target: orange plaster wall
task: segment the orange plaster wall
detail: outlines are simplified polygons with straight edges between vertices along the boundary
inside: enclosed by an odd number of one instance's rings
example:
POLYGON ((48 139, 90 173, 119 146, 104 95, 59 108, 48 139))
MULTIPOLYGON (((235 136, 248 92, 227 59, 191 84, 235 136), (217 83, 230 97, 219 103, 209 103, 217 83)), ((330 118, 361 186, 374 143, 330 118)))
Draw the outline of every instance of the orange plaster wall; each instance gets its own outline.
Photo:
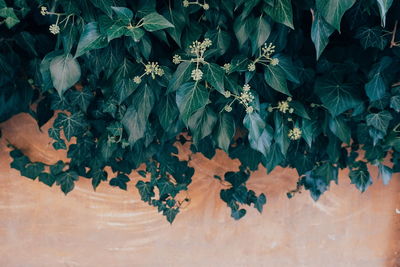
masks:
POLYGON ((355 266, 400 266, 400 214, 396 214, 396 208, 400 209, 400 178, 398 174, 394 176, 389 186, 383 186, 381 181, 374 179, 374 185, 361 195, 350 182, 345 171, 340 173, 339 186, 334 185, 315 203, 306 191, 289 200, 285 193, 296 186, 296 171, 277 169, 267 176, 264 169, 254 172, 248 184, 250 189, 267 194, 268 202, 262 215, 252 210, 240 221, 231 220, 229 210, 219 198, 220 183, 212 177, 237 167, 237 162, 231 160, 221 152, 211 161, 196 155, 191 165, 197 169, 189 193, 191 204, 179 214, 172 226, 152 208, 141 202, 132 181, 127 192, 102 184, 94 193, 89 180, 82 178, 77 182, 75 190, 65 197, 57 187, 50 188, 38 182, 21 177, 17 171, 9 168, 10 159, 5 139, 17 145, 34 160, 53 162, 64 157, 63 152, 53 151, 45 126, 42 134, 27 114, 21 114, 0 125, 3 135, 0 146, 0 266, 183 266, 332 266, 336 267, 355 266))

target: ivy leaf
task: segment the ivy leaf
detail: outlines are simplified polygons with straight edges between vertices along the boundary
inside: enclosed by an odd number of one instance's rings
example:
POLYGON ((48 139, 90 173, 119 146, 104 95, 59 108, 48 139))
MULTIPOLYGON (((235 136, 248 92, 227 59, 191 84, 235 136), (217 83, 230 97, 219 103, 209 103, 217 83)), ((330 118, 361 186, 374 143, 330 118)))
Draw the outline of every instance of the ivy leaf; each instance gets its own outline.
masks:
POLYGON ((400 112, 400 95, 394 95, 396 96, 392 96, 390 102, 390 107, 394 109, 396 112, 400 112))
POLYGON ((362 161, 358 161, 357 163, 356 161, 356 167, 351 169, 349 175, 352 184, 355 184, 358 189, 362 192, 364 192, 372 183, 372 179, 368 171, 368 169, 366 163, 362 161))
POLYGON ((31 179, 34 180, 40 175, 43 170, 44 172, 44 164, 39 162, 34 162, 36 163, 28 163, 21 171, 21 175, 31 179))
POLYGON ((379 173, 379 177, 381 177, 384 185, 388 185, 391 179, 393 174, 393 170, 389 167, 386 166, 382 164, 380 164, 378 165, 379 173))
POLYGON ((205 37, 210 39, 219 51, 219 55, 224 55, 230 46, 232 39, 230 34, 220 29, 214 29, 210 31, 208 31, 205 35, 205 37))
POLYGON ((80 37, 75 55, 75 59, 76 58, 91 50, 105 47, 108 44, 106 39, 101 35, 99 30, 98 23, 96 22, 90 22, 84 26, 83 31, 80 37))
POLYGON ((102 181, 107 181, 107 172, 101 169, 92 169, 88 174, 89 177, 92 177, 92 186, 95 191, 101 182, 102 181))
POLYGON ((255 19, 254 23, 253 32, 251 36, 252 48, 252 54, 255 55, 259 48, 265 43, 269 36, 271 32, 271 26, 263 15, 261 15, 261 16, 255 19))
POLYGON ((274 115, 274 120, 275 128, 274 139, 275 141, 279 146, 283 155, 286 155, 290 142, 289 143, 288 132, 288 127, 285 122, 283 117, 279 112, 275 112, 274 115))
POLYGON ((120 174, 116 177, 111 179, 109 183, 112 186, 118 187, 123 190, 127 190, 127 182, 131 181, 129 180, 131 179, 127 176, 123 174, 120 174))
POLYGON ((16 15, 13 8, 5 7, 1 8, 0 9, 0 17, 5 19, 4 22, 6 25, 8 29, 10 29, 20 22, 20 21, 16 15))
POLYGON ((205 65, 205 80, 211 84, 216 90, 222 94, 224 93, 224 77, 225 73, 223 69, 218 65, 213 63, 210 63, 205 65))
POLYGON ((177 208, 167 208, 167 209, 163 211, 163 215, 165 215, 167 219, 167 220, 171 225, 174 220, 176 216, 179 212, 179 209, 177 208))
POLYGON ((232 139, 235 133, 235 122, 233 118, 230 114, 223 112, 225 113, 220 113, 217 126, 216 137, 217 146, 222 149, 226 152, 228 153, 229 147, 232 139))
POLYGON ((100 9, 104 12, 110 17, 112 16, 112 11, 111 6, 113 5, 113 1, 111 0, 90 0, 91 3, 96 7, 100 9))
POLYGON ((317 121, 309 120, 302 120, 302 128, 301 126, 302 133, 302 137, 306 142, 311 149, 312 145, 312 144, 316 135, 317 126, 318 122, 317 121))
POLYGON ((386 16, 387 12, 393 3, 393 0, 376 0, 378 5, 381 18, 381 23, 382 27, 385 27, 386 20, 386 16))
POLYGON ((291 96, 291 95, 287 87, 287 84, 285 72, 278 66, 274 66, 270 64, 265 67, 264 77, 267 84, 275 90, 289 96, 291 96))
POLYGON ((268 174, 277 166, 283 161, 285 157, 284 156, 281 151, 280 147, 275 141, 271 146, 269 152, 265 158, 265 165, 268 174))
POLYGON ((316 0, 316 7, 317 9, 329 24, 339 31, 340 31, 340 22, 345 12, 353 6, 356 1, 357 0, 316 0))
POLYGON ((86 87, 82 90, 71 90, 70 98, 71 100, 71 104, 79 107, 81 111, 86 112, 91 102, 94 97, 92 92, 91 91, 91 90, 86 87))
POLYGON ((68 170, 70 171, 63 172, 56 176, 56 181, 57 185, 60 185, 61 187, 62 192, 66 195, 71 191, 73 190, 75 184, 73 183, 79 179, 78 174, 74 171, 68 170))
POLYGON ((129 138, 128 140, 131 146, 138 140, 144 137, 146 128, 148 122, 148 118, 153 107, 154 106, 155 98, 152 88, 146 83, 144 87, 143 85, 135 94, 133 103, 129 107, 126 112, 122 120, 122 123, 128 133, 129 138))
POLYGON ((192 70, 192 66, 191 62, 183 62, 178 65, 177 69, 174 73, 169 81, 167 93, 173 92, 177 90, 180 86, 190 78, 190 75, 192 70))
POLYGON ((176 94, 176 102, 182 118, 183 122, 187 125, 189 119, 193 114, 195 112, 206 105, 208 102, 209 93, 207 89, 202 85, 198 83, 190 82, 182 85, 178 90, 176 94))
POLYGON ((116 14, 118 19, 127 26, 128 25, 129 25, 133 17, 133 13, 129 8, 123 7, 118 7, 112 6, 111 8, 115 13, 116 14))
POLYGON ((58 127, 56 128, 62 127, 66 138, 69 142, 72 137, 82 133, 87 125, 85 121, 84 113, 80 112, 76 112, 78 113, 73 113, 72 115, 68 115, 64 113, 59 113, 59 114, 54 124, 54 127, 58 127))
POLYGON ((143 17, 143 26, 147 31, 151 32, 160 30, 168 28, 172 28, 175 26, 169 22, 169 21, 159 14, 155 12, 153 12, 143 17))
POLYGON ((343 142, 347 144, 350 144, 351 135, 351 131, 350 129, 343 118, 344 117, 338 116, 336 117, 330 117, 329 120, 329 129, 343 142))
POLYGON ((263 206, 266 204, 267 200, 265 194, 264 195, 263 193, 259 195, 255 203, 254 204, 255 208, 260 212, 258 213, 262 213, 263 209, 263 206))
POLYGON ((334 32, 334 28, 329 24, 328 24, 318 11, 315 11, 311 28, 311 38, 314 44, 316 51, 316 55, 317 61, 329 42, 329 38, 332 34, 334 32))
POLYGON ((175 98, 172 94, 168 94, 168 95, 162 98, 160 104, 160 110, 158 113, 160 123, 164 130, 167 131, 171 126, 174 122, 179 114, 179 111, 176 105, 175 98))
POLYGON ((53 175, 48 173, 40 173, 39 177, 39 181, 49 186, 50 187, 55 183, 56 179, 57 178, 53 175))
POLYGON ((264 11, 266 13, 274 20, 279 23, 281 23, 287 26, 292 29, 294 29, 293 23, 293 19, 292 8, 291 0, 274 0, 273 2, 273 6, 267 5, 265 6, 264 11))
POLYGON ((192 133, 193 138, 193 142, 196 146, 200 140, 209 135, 210 135, 216 123, 217 119, 217 117, 215 113, 207 106, 203 107, 198 110, 190 117, 188 121, 188 125, 192 133))
POLYGON ((154 197, 155 196, 154 189, 150 182, 147 182, 139 181, 136 184, 136 188, 138 189, 142 200, 146 202, 150 202, 152 197, 154 197))
POLYGON ((315 83, 315 91, 321 100, 323 104, 333 116, 337 116, 344 112, 361 104, 362 102, 354 92, 353 86, 349 84, 339 83, 334 80, 324 78, 320 78, 315 83))
POLYGON ((379 130, 386 134, 387 130, 388 127, 390 122, 393 118, 389 112, 385 110, 377 113, 372 113, 366 116, 366 121, 368 126, 371 126, 378 130, 379 130))
POLYGON ((369 76, 370 80, 366 85, 365 83, 365 90, 367 95, 371 101, 375 101, 381 99, 385 96, 386 91, 388 87, 386 83, 383 75, 384 75, 386 69, 391 65, 392 61, 392 59, 386 56, 381 58, 381 59, 378 63, 374 64, 368 76, 369 76))
POLYGON ((231 215, 231 217, 235 219, 235 220, 239 220, 246 215, 246 210, 244 209, 240 209, 236 210, 232 210, 231 215))
POLYGON ((360 39, 360 42, 364 49, 366 49, 372 47, 379 48, 377 49, 383 50, 388 43, 388 39, 382 29, 382 28, 378 27, 374 27, 370 28, 366 27, 362 27, 357 30, 357 32, 354 38, 360 39))
POLYGON ((273 138, 273 130, 270 126, 265 124, 258 113, 254 112, 246 115, 243 121, 243 125, 247 128, 249 132, 248 137, 250 145, 253 149, 259 151, 265 156, 266 156, 270 148, 273 138))
POLYGON ((66 54, 68 55, 63 55, 57 56, 52 59, 50 63, 50 72, 52 81, 54 86, 58 92, 61 98, 63 93, 68 89, 78 82, 81 76, 81 70, 80 66, 78 62, 71 54, 66 54))

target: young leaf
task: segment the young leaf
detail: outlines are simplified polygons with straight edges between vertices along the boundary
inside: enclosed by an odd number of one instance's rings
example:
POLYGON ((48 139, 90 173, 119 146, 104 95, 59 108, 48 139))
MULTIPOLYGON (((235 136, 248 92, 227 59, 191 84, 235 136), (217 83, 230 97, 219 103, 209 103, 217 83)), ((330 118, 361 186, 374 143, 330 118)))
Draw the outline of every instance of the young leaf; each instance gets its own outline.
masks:
POLYGON ((316 5, 317 9, 329 24, 339 31, 340 31, 340 22, 345 12, 353 6, 356 1, 357 0, 316 0, 316 5))
POLYGON ((389 112, 385 110, 377 113, 372 113, 366 116, 366 121, 368 126, 371 126, 378 130, 379 130, 386 134, 388 127, 390 122, 393 118, 389 112))
POLYGON ((143 17, 143 26, 147 31, 151 32, 160 30, 168 28, 172 28, 175 26, 169 22, 169 21, 159 14, 155 12, 153 12, 143 17))
POLYGON ((50 72, 53 85, 56 89, 60 97, 62 97, 63 93, 69 88, 73 86, 74 84, 78 82, 81 76, 81 70, 80 66, 78 62, 71 54, 66 54, 68 55, 63 55, 57 56, 52 59, 50 63, 50 72))
POLYGON ((381 23, 382 27, 385 27, 386 21, 386 16, 387 12, 393 3, 393 0, 376 0, 378 5, 381 18, 381 23))

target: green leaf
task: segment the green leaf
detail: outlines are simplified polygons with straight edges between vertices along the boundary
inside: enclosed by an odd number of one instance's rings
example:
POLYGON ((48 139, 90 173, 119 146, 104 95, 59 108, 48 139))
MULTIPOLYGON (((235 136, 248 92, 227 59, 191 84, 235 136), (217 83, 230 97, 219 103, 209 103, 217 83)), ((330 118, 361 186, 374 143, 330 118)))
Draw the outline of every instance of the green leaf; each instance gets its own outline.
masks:
POLYGON ((16 15, 13 8, 4 7, 0 9, 0 17, 1 17, 5 19, 4 21, 8 29, 10 29, 20 22, 20 21, 16 15))
POLYGON ((209 93, 207 89, 202 85, 198 83, 190 82, 182 85, 178 90, 176 94, 176 102, 183 121, 187 126, 189 118, 193 115, 194 111, 195 112, 206 105, 209 100, 209 93))
POLYGON ((167 209, 163 211, 163 215, 165 215, 167 219, 167 220, 171 225, 174 220, 176 216, 179 212, 179 209, 177 208, 167 208, 167 209))
POLYGON ((266 204, 267 200, 265 194, 261 193, 254 204, 255 207, 261 214, 263 210, 263 206, 266 204))
POLYGON ((378 165, 379 173, 379 177, 381 177, 384 185, 388 185, 391 179, 393 174, 393 170, 389 167, 386 166, 382 164, 380 164, 378 165))
POLYGON ((334 117, 344 112, 361 104, 362 102, 354 92, 354 87, 350 84, 340 83, 330 79, 320 78, 315 83, 315 92, 321 100, 323 104, 334 117))
POLYGON ((329 42, 329 37, 331 36, 334 31, 334 29, 331 25, 326 22, 324 18, 320 15, 320 13, 316 11, 314 14, 313 20, 311 28, 311 38, 314 44, 316 51, 316 55, 317 61, 329 42))
POLYGON ((40 175, 43 170, 44 172, 44 164, 39 162, 35 162, 37 163, 28 163, 25 167, 25 168, 21 170, 21 175, 31 179, 34 180, 40 175))
POLYGON ((252 53, 254 56, 261 46, 265 43, 269 36, 271 32, 271 26, 263 15, 262 15, 254 20, 253 32, 251 36, 252 48, 252 53))
POLYGON ((265 158, 265 166, 267 170, 267 173, 269 173, 284 160, 285 157, 284 156, 281 151, 280 147, 276 142, 272 144, 270 149, 269 152, 265 158))
POLYGON ((49 186, 50 188, 53 185, 56 180, 56 177, 54 175, 47 173, 41 173, 39 176, 39 181, 49 186))
POLYGON ((75 55, 75 59, 76 58, 82 55, 91 50, 105 47, 108 44, 106 38, 102 36, 99 30, 98 23, 96 22, 90 22, 84 26, 82 33, 79 40, 75 55))
POLYGON ((123 174, 120 174, 116 177, 111 179, 109 183, 112 186, 118 187, 123 190, 127 190, 127 182, 131 181, 129 180, 131 179, 127 176, 123 174))
POLYGON ((133 103, 129 107, 126 112, 122 120, 122 123, 129 136, 128 140, 131 146, 145 135, 146 128, 148 123, 148 118, 153 107, 155 101, 155 97, 152 88, 146 84, 143 86, 135 93, 133 103))
POLYGON ((390 122, 393 118, 389 112, 385 110, 377 113, 372 113, 366 116, 366 121, 368 126, 371 126, 378 130, 379 130, 386 134, 388 127, 390 122))
POLYGON ((216 90, 222 94, 224 93, 224 78, 225 72, 219 65, 212 63, 210 63, 205 65, 205 80, 211 84, 216 90))
POLYGON ((305 188, 310 191, 311 196, 316 202, 322 194, 329 188, 331 180, 337 183, 338 175, 338 168, 333 166, 329 163, 325 163, 314 170, 306 173, 305 177, 302 178, 300 182, 305 188))
POLYGON ((383 50, 386 46, 388 44, 389 40, 387 36, 381 27, 374 27, 370 28, 366 27, 360 27, 357 31, 355 38, 360 39, 360 42, 363 48, 366 49, 372 47, 379 48, 377 49, 383 50))
POLYGON ((154 189, 150 182, 147 182, 139 181, 136 184, 136 188, 138 189, 142 200, 146 202, 150 202, 152 197, 154 197, 155 196, 154 189))
POLYGON ((155 12, 153 12, 143 17, 143 26, 147 31, 151 32, 160 30, 168 28, 172 28, 175 26, 169 22, 169 21, 159 14, 155 12))
POLYGON ((364 192, 372 183, 372 179, 368 171, 368 169, 366 163, 361 161, 357 161, 359 162, 356 162, 356 168, 352 168, 350 171, 349 176, 351 180, 351 183, 356 185, 357 188, 362 192, 364 192))
POLYGON ((160 109, 158 113, 159 120, 161 125, 165 131, 168 131, 176 120, 177 116, 179 115, 179 111, 176 105, 175 98, 172 94, 165 95, 167 96, 161 98, 160 107, 160 109))
POLYGON ((393 3, 393 0, 376 0, 378 5, 381 18, 381 23, 382 27, 385 27, 386 21, 386 16, 387 12, 393 3))
POLYGON ((132 12, 129 8, 123 7, 118 7, 112 6, 111 8, 115 13, 120 21, 126 25, 129 25, 133 17, 133 13, 132 12))
POLYGON ((285 119, 280 112, 275 112, 274 115, 274 120, 275 128, 274 139, 275 141, 279 146, 283 155, 286 155, 290 142, 288 136, 288 127, 286 124, 285 119))
POLYGON ((233 137, 235 133, 235 122, 231 114, 225 113, 220 113, 217 126, 216 137, 216 142, 218 147, 222 149, 226 152, 228 153, 230 144, 233 137))
POLYGON ((81 70, 80 66, 78 62, 71 54, 66 54, 68 55, 63 55, 57 56, 52 59, 50 63, 50 72, 52 81, 54 86, 58 92, 61 98, 63 93, 68 89, 78 82, 81 76, 81 70))
POLYGON ((73 115, 68 115, 64 113, 60 113, 54 123, 54 127, 58 128, 62 127, 64 132, 64 134, 67 140, 70 141, 72 137, 81 134, 85 129, 87 125, 86 123, 84 114, 82 112, 78 112, 76 113, 71 114, 73 115))
POLYGON ((112 11, 111 7, 113 4, 113 0, 90 0, 91 3, 96 7, 100 9, 107 14, 107 16, 111 17, 112 15, 112 11))
POLYGON ((183 83, 187 82, 190 77, 190 76, 192 69, 192 63, 186 61, 179 64, 176 71, 173 74, 170 80, 169 81, 167 93, 173 92, 177 90, 183 83))
POLYGON ((275 90, 289 96, 291 96, 287 86, 286 76, 285 73, 278 65, 274 66, 270 64, 265 67, 264 77, 267 84, 275 90))
POLYGON ((62 192, 66 195, 71 191, 73 190, 75 184, 73 183, 79 179, 78 174, 74 171, 68 170, 70 171, 63 172, 56 176, 56 181, 57 185, 60 185, 61 187, 62 192))
POLYGON ((265 156, 266 156, 270 148, 273 137, 273 129, 263 121, 258 113, 254 112, 246 115, 243 121, 243 125, 247 128, 249 132, 248 137, 251 148, 260 152, 265 156))
POLYGON ((336 117, 330 117, 329 120, 329 129, 343 142, 347 144, 350 144, 351 136, 351 131, 350 129, 343 118, 344 117, 338 116, 336 117))
POLYGON ((81 111, 86 112, 90 104, 94 97, 93 92, 92 94, 91 90, 86 87, 82 90, 72 90, 70 96, 72 106, 73 105, 75 105, 79 107, 81 111))
POLYGON ((107 172, 101 169, 92 169, 89 173, 88 175, 91 177, 92 177, 92 186, 95 191, 101 182, 102 181, 107 181, 107 172))
POLYGON ((353 6, 356 1, 357 0, 316 0, 316 7, 317 9, 329 24, 330 24, 336 29, 340 32, 340 22, 345 12, 353 6))
POLYGON ((390 107, 394 109, 396 112, 400 112, 400 95, 394 95, 396 96, 392 96, 390 100, 390 107))
POLYGON ((386 56, 381 58, 381 59, 378 63, 374 64, 368 75, 370 80, 369 81, 365 86, 365 90, 367 95, 371 101, 375 101, 383 98, 388 88, 388 86, 385 81, 384 74, 387 68, 392 64, 393 60, 389 57, 386 56))
POLYGON ((267 4, 264 9, 264 13, 265 12, 274 20, 279 23, 281 23, 287 26, 292 29, 294 29, 293 22, 293 16, 291 0, 274 0, 273 2, 273 6, 271 6, 267 4))
POLYGON ((207 136, 211 134, 216 123, 217 119, 217 115, 207 106, 203 107, 198 110, 189 118, 188 123, 189 128, 191 131, 193 138, 193 142, 196 146, 200 140, 207 136))

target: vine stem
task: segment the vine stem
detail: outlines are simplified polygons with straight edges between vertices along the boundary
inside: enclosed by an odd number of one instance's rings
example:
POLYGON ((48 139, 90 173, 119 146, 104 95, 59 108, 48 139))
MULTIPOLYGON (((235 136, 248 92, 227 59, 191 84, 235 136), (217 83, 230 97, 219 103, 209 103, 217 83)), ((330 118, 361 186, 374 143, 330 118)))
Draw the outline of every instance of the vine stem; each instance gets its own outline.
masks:
POLYGON ((394 48, 392 47, 397 46, 397 43, 395 41, 395 37, 397 29, 398 20, 396 20, 395 23, 394 28, 392 34, 391 42, 390 44, 390 48, 394 48))

